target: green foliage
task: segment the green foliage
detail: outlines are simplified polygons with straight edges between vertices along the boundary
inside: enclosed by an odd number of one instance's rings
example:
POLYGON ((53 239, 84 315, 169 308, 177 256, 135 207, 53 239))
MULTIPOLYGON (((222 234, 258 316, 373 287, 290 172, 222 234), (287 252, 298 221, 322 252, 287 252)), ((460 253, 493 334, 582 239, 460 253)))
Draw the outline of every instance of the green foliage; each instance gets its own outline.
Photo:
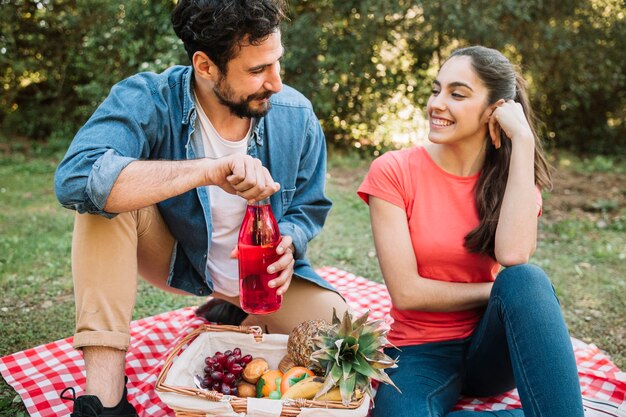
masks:
POLYGON ((540 0, 520 2, 504 2, 495 7, 489 7, 490 1, 471 2, 473 7, 486 13, 484 19, 463 18, 462 12, 457 20, 451 20, 452 30, 446 31, 469 43, 481 43, 504 51, 508 56, 521 65, 526 75, 532 82, 532 98, 547 127, 547 133, 559 147, 595 153, 617 150, 621 152, 626 141, 625 110, 626 88, 626 57, 622 52, 621 39, 626 38, 625 4, 620 0, 600 0, 565 2, 545 2, 540 0), (472 26, 471 21, 480 22, 479 26, 472 26))
POLYGON ((545 134, 554 141, 554 146, 593 153, 623 152, 626 141, 625 104, 626 86, 626 55, 622 53, 621 40, 626 38, 625 9, 622 0, 575 0, 568 2, 547 2, 540 0, 494 2, 490 0, 409 2, 387 0, 369 1, 352 1, 326 0, 320 3, 302 0, 294 2, 292 24, 286 28, 287 46, 286 79, 311 97, 329 135, 337 141, 360 147, 369 146, 378 150, 397 145, 392 135, 404 133, 397 127, 404 122, 413 132, 409 139, 422 136, 414 117, 419 115, 430 92, 430 84, 438 67, 452 49, 471 44, 481 44, 501 50, 514 62, 520 65, 531 86, 531 97, 546 126, 545 134), (397 117, 401 108, 412 110, 410 117, 397 117))
MULTIPOLYGON (((425 133, 423 112, 437 68, 454 47, 478 43, 499 49, 522 68, 530 84, 532 101, 545 124, 544 132, 555 147, 600 154, 626 152, 626 54, 622 53, 626 30, 624 0, 572 0, 567 2, 467 0, 406 1, 402 0, 291 0, 290 20, 284 27, 286 54, 283 64, 285 81, 310 96, 330 141, 346 147, 355 147, 377 154, 388 149, 423 140, 425 133)), ((172 64, 189 62, 171 27, 169 15, 176 0, 130 0, 123 2, 54 0, 0 0, 0 123, 6 133, 66 143, 103 98, 115 82, 141 70, 159 71, 172 64)))
MULTIPOLYGON (((609 172, 618 171, 618 167, 616 167, 615 162, 613 158, 602 155, 597 155, 591 158, 583 160, 583 163, 580 169, 585 172, 609 172)), ((626 166, 622 165, 621 167, 622 171, 626 171, 626 166)))
POLYGON ((0 101, 0 119, 5 131, 37 139, 62 138, 67 142, 104 97, 115 82, 141 70, 159 70, 176 63, 187 63, 171 27, 169 15, 174 3, 170 0, 133 0, 120 3, 103 0, 81 1, 58 0, 53 2, 37 1, 3 0, 0 16, 0 81, 3 85, 0 101))
POLYGON ((370 134, 376 130, 382 116, 390 110, 384 105, 394 97, 396 92, 407 91, 407 81, 402 73, 396 69, 396 63, 389 68, 382 55, 388 46, 394 43, 395 36, 407 6, 397 2, 382 2, 378 0, 326 1, 301 1, 292 3, 292 24, 285 26, 285 42, 288 46, 285 64, 285 80, 307 94, 311 98, 329 136, 340 142, 365 146, 380 142, 370 134))

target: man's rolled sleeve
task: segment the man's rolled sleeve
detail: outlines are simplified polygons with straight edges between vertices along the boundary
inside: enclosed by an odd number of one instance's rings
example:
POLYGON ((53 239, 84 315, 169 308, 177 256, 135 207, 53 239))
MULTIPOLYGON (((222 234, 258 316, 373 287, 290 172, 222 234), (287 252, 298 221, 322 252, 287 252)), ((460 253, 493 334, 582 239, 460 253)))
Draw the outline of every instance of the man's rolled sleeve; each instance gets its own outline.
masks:
POLYGON ((63 159, 60 163, 55 174, 55 192, 59 201, 64 207, 76 210, 80 213, 98 214, 110 218, 116 215, 103 211, 110 193, 122 170, 132 162, 139 159, 149 159, 152 143, 161 131, 160 126, 164 116, 155 110, 157 107, 152 93, 153 89, 145 77, 135 76, 116 84, 103 102, 76 135, 63 159))
POLYGON ((87 199, 93 204, 93 207, 87 208, 85 211, 95 214, 99 214, 111 218, 115 216, 115 214, 105 212, 104 208, 114 184, 122 171, 127 165, 136 160, 135 158, 127 157, 116 155, 112 149, 106 152, 95 162, 87 180, 85 191, 87 199))

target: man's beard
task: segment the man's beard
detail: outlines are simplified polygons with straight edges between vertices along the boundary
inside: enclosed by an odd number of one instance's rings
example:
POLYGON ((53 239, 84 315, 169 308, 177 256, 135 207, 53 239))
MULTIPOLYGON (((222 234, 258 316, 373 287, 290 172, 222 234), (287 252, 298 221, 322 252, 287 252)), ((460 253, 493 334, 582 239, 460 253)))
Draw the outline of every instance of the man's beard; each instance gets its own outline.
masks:
POLYGON ((220 103, 228 107, 232 114, 242 118, 259 118, 265 116, 271 108, 271 105, 269 101, 266 102, 266 106, 256 109, 251 108, 250 104, 253 100, 269 98, 273 93, 268 91, 261 93, 252 94, 238 102, 232 100, 235 94, 231 87, 225 82, 225 77, 220 77, 213 90, 220 103))

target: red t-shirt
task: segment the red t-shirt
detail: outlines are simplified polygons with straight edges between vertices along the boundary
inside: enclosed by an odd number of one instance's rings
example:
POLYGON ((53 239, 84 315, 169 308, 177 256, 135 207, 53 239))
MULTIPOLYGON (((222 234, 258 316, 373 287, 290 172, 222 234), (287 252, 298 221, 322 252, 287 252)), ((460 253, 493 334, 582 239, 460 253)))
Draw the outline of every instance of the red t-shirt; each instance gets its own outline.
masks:
MULTIPOLYGON (((359 196, 367 203, 370 195, 380 198, 403 209, 407 215, 408 225, 413 248, 416 257, 419 276, 440 281, 473 283, 493 281, 500 267, 496 261, 489 257, 468 252, 463 245, 465 236, 478 225, 479 219, 475 206, 474 187, 478 179, 478 174, 466 177, 453 175, 440 168, 431 158, 423 146, 409 149, 389 152, 374 160, 366 177, 358 190, 359 196)), ((413 310, 401 310, 392 306, 391 315, 394 320, 387 337, 393 345, 400 346, 464 338, 472 333, 482 314, 483 308, 452 312, 428 312, 413 310)))

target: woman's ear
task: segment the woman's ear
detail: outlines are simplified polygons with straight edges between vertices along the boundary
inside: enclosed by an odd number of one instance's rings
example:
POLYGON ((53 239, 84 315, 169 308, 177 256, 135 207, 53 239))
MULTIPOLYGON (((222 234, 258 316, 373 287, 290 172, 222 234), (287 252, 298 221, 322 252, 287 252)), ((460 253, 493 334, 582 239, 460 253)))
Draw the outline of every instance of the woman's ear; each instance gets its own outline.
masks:
POLYGON ((192 64, 196 75, 204 79, 210 80, 214 80, 217 76, 218 71, 217 67, 207 55, 204 52, 198 51, 193 54, 192 60, 192 64))
POLYGON ((481 124, 485 124, 489 123, 489 122, 491 115, 497 106, 493 105, 488 105, 484 110, 480 118, 481 124))
POLYGON ((491 116, 497 107, 506 102, 505 101, 504 99, 499 99, 499 100, 492 104, 487 106, 484 111, 481 117, 481 121, 484 123, 488 123, 490 119, 491 116))
POLYGON ((497 149, 499 149, 501 145, 501 128, 499 124, 493 116, 493 114, 497 107, 505 102, 505 100, 501 99, 495 103, 487 107, 482 117, 486 117, 486 122, 488 126, 489 136, 493 145, 497 149))

